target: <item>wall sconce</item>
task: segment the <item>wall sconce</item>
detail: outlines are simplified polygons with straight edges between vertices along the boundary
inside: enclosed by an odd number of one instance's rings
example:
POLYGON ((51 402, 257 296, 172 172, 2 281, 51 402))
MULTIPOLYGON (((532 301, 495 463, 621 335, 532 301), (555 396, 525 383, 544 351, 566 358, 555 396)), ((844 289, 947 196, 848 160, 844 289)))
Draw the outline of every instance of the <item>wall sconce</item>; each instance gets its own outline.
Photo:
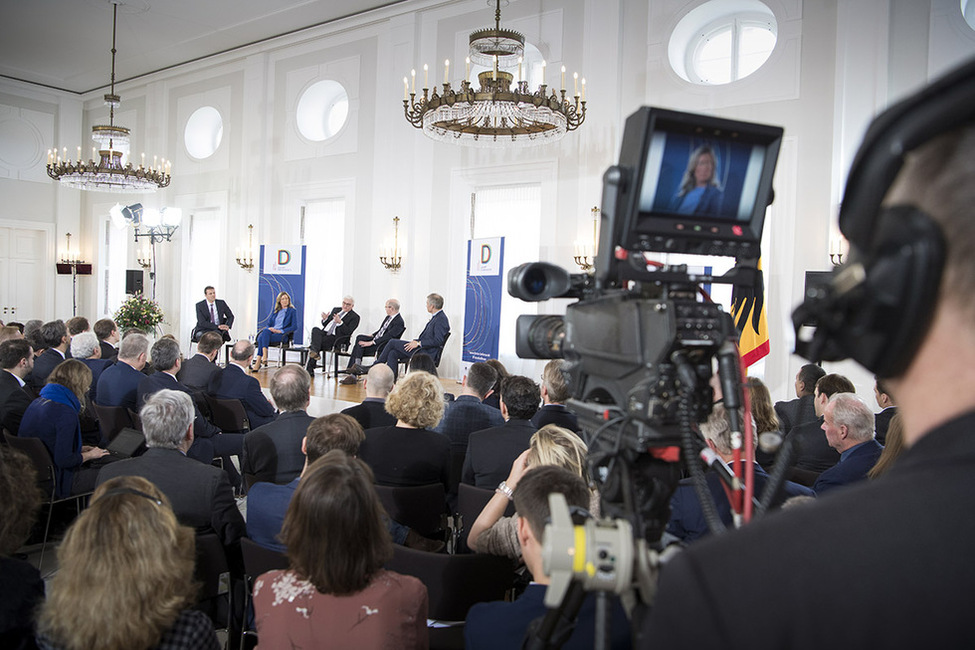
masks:
POLYGON ((847 254, 849 246, 847 241, 841 234, 831 235, 829 242, 829 254, 830 262, 835 266, 840 266, 844 263, 844 259, 847 254))
POLYGON ((591 211, 593 220, 592 229, 592 241, 584 243, 576 242, 574 248, 574 261, 580 267, 583 272, 593 273, 596 257, 596 252, 598 245, 598 238, 597 233, 599 216, 600 212, 599 208, 594 206, 591 211))
POLYGON ((66 233, 66 246, 64 250, 61 254, 59 260, 56 264, 56 270, 59 275, 66 275, 70 274, 72 277, 73 317, 77 315, 77 275, 92 275, 92 264, 83 261, 78 250, 72 250, 71 245, 71 233, 66 233))
POLYGON ((254 265, 253 246, 253 226, 252 224, 248 226, 249 234, 249 241, 247 249, 243 251, 238 247, 236 251, 236 262, 241 268, 249 272, 253 269, 254 265))
POLYGON ((148 247, 144 247, 137 255, 137 263, 145 270, 151 270, 152 264, 152 250, 148 247))
POLYGON ((393 218, 394 224, 394 241, 392 249, 386 250, 385 248, 381 248, 379 259, 385 268, 393 273, 397 273, 401 267, 402 256, 398 244, 398 224, 401 219, 397 216, 393 218))

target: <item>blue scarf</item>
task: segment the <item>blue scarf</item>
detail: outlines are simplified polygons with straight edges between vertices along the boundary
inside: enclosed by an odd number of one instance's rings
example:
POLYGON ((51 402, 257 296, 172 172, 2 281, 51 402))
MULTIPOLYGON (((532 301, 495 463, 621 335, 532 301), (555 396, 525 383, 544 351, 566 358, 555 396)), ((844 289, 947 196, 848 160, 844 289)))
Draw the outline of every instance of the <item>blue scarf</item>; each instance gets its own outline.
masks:
POLYGON ((71 407, 76 413, 80 413, 80 403, 75 394, 66 387, 59 384, 51 383, 44 386, 40 392, 40 397, 71 407))

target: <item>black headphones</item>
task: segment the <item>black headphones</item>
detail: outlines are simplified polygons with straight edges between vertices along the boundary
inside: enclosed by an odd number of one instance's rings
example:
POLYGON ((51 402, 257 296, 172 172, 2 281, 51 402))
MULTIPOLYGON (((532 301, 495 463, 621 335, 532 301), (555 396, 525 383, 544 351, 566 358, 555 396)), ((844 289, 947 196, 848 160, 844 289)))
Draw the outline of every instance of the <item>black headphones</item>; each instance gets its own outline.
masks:
POLYGON ((793 312, 797 353, 811 361, 853 359, 881 377, 897 376, 907 368, 920 344, 932 318, 945 260, 945 241, 940 227, 926 214, 912 205, 881 206, 908 153, 934 138, 975 120, 975 59, 958 68, 878 116, 873 121, 856 156, 849 175, 839 217, 840 229, 850 243, 849 261, 834 271, 828 286, 810 289, 803 303, 793 312), (803 338, 802 323, 816 323, 813 336, 803 338))

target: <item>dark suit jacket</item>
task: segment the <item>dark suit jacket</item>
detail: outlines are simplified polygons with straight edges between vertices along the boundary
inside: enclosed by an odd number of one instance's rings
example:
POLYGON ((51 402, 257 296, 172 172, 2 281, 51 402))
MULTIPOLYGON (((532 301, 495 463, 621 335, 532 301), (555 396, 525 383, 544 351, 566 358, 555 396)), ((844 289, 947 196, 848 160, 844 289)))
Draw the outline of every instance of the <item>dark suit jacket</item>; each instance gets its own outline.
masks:
POLYGON ((482 403, 477 397, 470 395, 460 395, 453 402, 449 403, 443 418, 436 429, 450 440, 452 453, 465 454, 471 433, 485 429, 503 426, 504 420, 499 410, 482 403))
POLYGON ((281 484, 288 483, 300 474, 304 465, 305 457, 301 450, 302 442, 308 426, 315 420, 304 411, 282 412, 276 420, 251 431, 244 436, 241 463, 241 472, 250 480, 281 484))
POLYGON ((256 543, 264 547, 284 553, 287 549, 277 538, 282 528, 285 515, 300 479, 296 478, 286 484, 278 485, 267 482, 261 482, 253 485, 248 492, 247 501, 247 536, 256 543))
POLYGON ((92 373, 92 381, 89 389, 88 394, 92 402, 100 404, 97 398, 97 385, 103 371, 114 364, 111 359, 81 359, 82 363, 89 367, 92 373))
POLYGON ((18 435, 20 424, 24 413, 34 397, 28 385, 21 387, 17 377, 5 370, 0 370, 0 425, 14 435, 18 435))
POLYGON ((821 474, 813 486, 814 491, 819 494, 835 488, 866 479, 866 474, 876 463, 883 449, 882 445, 872 439, 849 450, 849 454, 834 466, 821 474))
POLYGON ((366 438, 360 447, 359 457, 373 469, 376 484, 391 486, 417 486, 441 482, 444 486, 445 492, 449 492, 449 443, 443 435, 424 429, 412 429, 389 426, 369 429, 365 432, 366 438))
POLYGON ((893 407, 888 407, 875 415, 875 420, 876 440, 882 444, 885 444, 888 429, 891 420, 897 412, 897 406, 891 406, 893 407))
MULTIPOLYGON (((349 336, 356 330, 360 321, 360 317, 354 310, 350 310, 343 319, 341 324, 336 327, 334 331, 334 337, 339 338, 349 336)), ((332 317, 342 310, 341 305, 332 309, 327 319, 321 320, 322 330, 332 322, 332 317)))
MULTIPOLYGON (((137 386, 138 407, 141 408, 148 396, 162 389, 178 390, 190 395, 193 393, 169 373, 160 371, 148 376, 144 376, 137 386)), ((199 438, 209 438, 221 432, 213 424, 204 418, 194 402, 195 417, 194 422, 194 437, 199 438)))
POLYGON ((563 404, 546 404, 540 408, 532 418, 531 421, 534 426, 539 429, 548 424, 554 424, 572 431, 578 433, 580 429, 577 416, 573 413, 563 404))
POLYGON ((505 480, 510 472, 512 463, 529 445, 531 436, 536 430, 530 420, 509 419, 504 425, 471 433, 463 468, 461 482, 492 490, 505 480))
POLYGON ((114 362, 117 358, 118 353, 118 349, 111 344, 105 341, 99 341, 101 352, 101 358, 104 359, 110 360, 114 362))
POLYGON ((820 473, 834 466, 839 460, 839 453, 830 447, 826 438, 825 433, 821 428, 823 420, 819 419, 796 426, 787 437, 795 439, 796 454, 793 466, 799 469, 820 473))
POLYGON ((371 337, 375 344, 376 356, 380 353, 383 346, 391 340, 400 338, 406 330, 404 319, 401 314, 398 313, 391 317, 386 315, 381 325, 371 337), (388 320, 389 324, 381 336, 378 336, 379 332, 388 320))
POLYGON ((138 388, 141 381, 147 376, 121 360, 103 370, 97 385, 98 404, 105 406, 122 407, 137 410, 138 406, 138 388))
POLYGON ((365 398, 362 403, 342 410, 341 413, 348 415, 357 420, 364 430, 379 427, 392 426, 396 424, 397 418, 388 413, 385 409, 385 400, 380 398, 365 398))
POLYGON ((241 401, 250 422, 251 428, 255 429, 275 420, 277 414, 274 407, 263 394, 258 380, 250 376, 238 365, 231 363, 221 371, 212 375, 207 389, 208 393, 220 399, 237 399, 241 401))
POLYGON ((235 502, 232 489, 227 475, 223 470, 188 458, 177 449, 150 448, 142 456, 109 464, 102 468, 98 477, 98 485, 116 476, 141 476, 153 482, 169 499, 179 522, 194 528, 199 532, 215 532, 227 547, 238 541, 245 534, 245 524, 235 502))
MULTIPOLYGON (((469 650, 487 650, 521 648, 529 626, 534 619, 545 615, 548 611, 544 603, 546 586, 532 583, 515 602, 493 602, 476 604, 469 610, 465 627, 465 647, 469 650)), ((575 629, 562 647, 571 650, 586 650, 594 648, 596 612, 596 595, 590 592, 586 597, 579 612, 575 629)), ((631 645, 630 628, 626 615, 617 597, 611 596, 608 625, 611 635, 609 647, 616 650, 630 649, 631 645)))
POLYGON ((183 362, 177 376, 178 380, 187 387, 193 390, 206 390, 213 375, 220 371, 219 367, 208 359, 205 355, 199 353, 183 362))
POLYGON ((975 412, 969 412, 924 435, 902 455, 885 476, 837 491, 806 507, 796 507, 752 523, 731 534, 704 541, 674 556, 662 571, 658 596, 642 632, 655 648, 725 648, 815 650, 826 648, 835 650, 940 648, 971 646, 971 587, 975 580, 975 518, 966 515, 975 511, 975 491, 971 488, 975 465, 975 412), (890 605, 897 602, 913 603, 909 610, 890 605), (759 632, 756 628, 756 612, 762 612, 759 632), (851 614, 850 603, 859 604, 851 614))
POLYGON ((780 431, 787 435, 796 426, 819 419, 815 412, 814 400, 814 396, 807 395, 800 398, 788 401, 777 402, 773 407, 781 423, 780 431))
POLYGON ((448 318, 441 309, 432 316, 416 339, 420 344, 420 351, 434 356, 436 350, 442 348, 450 331, 448 318))
POLYGON ((39 356, 34 361, 33 369, 26 380, 37 394, 43 388, 48 377, 55 367, 71 356, 63 356, 56 350, 52 348, 48 348, 39 356))
POLYGON ((219 325, 226 325, 232 328, 234 320, 234 315, 224 300, 218 299, 215 300, 215 309, 218 323, 212 323, 210 312, 206 299, 196 303, 196 312, 197 322, 194 331, 194 339, 198 339, 199 335, 207 331, 219 331, 222 335, 225 341, 230 340, 230 336, 228 332, 219 330, 219 325))

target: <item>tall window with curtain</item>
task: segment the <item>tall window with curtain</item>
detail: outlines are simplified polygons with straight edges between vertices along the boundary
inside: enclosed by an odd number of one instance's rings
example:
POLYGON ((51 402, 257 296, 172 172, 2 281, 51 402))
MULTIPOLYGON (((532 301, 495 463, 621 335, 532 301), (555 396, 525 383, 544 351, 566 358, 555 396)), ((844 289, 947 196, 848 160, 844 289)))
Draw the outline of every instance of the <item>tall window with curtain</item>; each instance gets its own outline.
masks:
POLYGON ((297 309, 303 310, 306 330, 304 340, 308 341, 312 327, 319 326, 322 312, 327 312, 341 303, 341 299, 349 290, 345 285, 345 260, 344 253, 346 202, 344 197, 310 201, 304 207, 303 242, 306 246, 306 280, 304 302, 301 297, 294 297, 297 309))

